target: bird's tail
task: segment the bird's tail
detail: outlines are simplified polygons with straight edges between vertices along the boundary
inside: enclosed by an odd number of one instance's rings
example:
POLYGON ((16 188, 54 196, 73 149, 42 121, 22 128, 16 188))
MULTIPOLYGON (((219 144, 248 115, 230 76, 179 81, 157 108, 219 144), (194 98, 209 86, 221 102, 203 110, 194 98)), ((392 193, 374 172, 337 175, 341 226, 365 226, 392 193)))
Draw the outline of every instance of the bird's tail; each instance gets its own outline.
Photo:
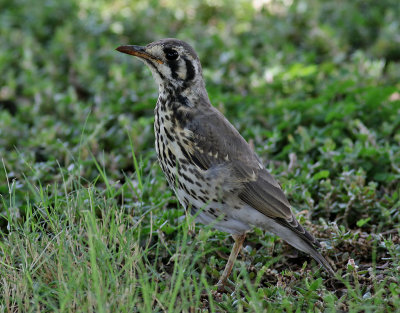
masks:
POLYGON ((331 266, 328 262, 316 249, 314 245, 320 246, 319 242, 299 224, 297 223, 296 228, 286 222, 275 219, 276 224, 272 225, 268 230, 272 232, 280 237, 292 246, 302 251, 311 255, 332 277, 335 273, 331 266))
POLYGON ((305 242, 304 245, 305 243, 304 249, 299 249, 302 250, 304 252, 309 253, 319 264, 323 266, 323 268, 331 275, 329 276, 334 276, 335 274, 334 270, 332 268, 328 262, 314 247, 309 244, 305 242))

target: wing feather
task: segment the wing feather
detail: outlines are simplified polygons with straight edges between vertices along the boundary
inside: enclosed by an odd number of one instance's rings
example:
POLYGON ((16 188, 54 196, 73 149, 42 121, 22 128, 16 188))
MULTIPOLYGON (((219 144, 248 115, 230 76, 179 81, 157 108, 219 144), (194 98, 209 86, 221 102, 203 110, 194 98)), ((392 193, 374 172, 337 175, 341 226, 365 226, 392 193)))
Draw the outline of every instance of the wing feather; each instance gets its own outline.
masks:
MULTIPOLYGON (((238 132, 220 112, 211 106, 206 113, 198 112, 190 123, 185 126, 193 133, 191 140, 193 145, 189 151, 190 156, 195 163, 202 169, 208 171, 223 172, 226 178, 228 185, 233 183, 235 192, 240 199, 263 214, 273 219, 278 223, 288 228, 294 232, 308 244, 313 245, 320 246, 319 242, 299 224, 292 212, 291 207, 279 184, 272 176, 262 165, 258 157, 249 145, 238 132)), ((324 263, 328 263, 322 258, 322 262, 319 257, 317 261, 324 265, 329 270, 330 266, 324 263)), ((318 257, 319 253, 315 251, 313 257, 318 257)))
POLYGON ((195 118, 187 126, 193 134, 192 142, 194 142, 194 146, 189 150, 192 159, 200 168, 208 170, 216 166, 219 167, 224 164, 229 168, 229 179, 239 183, 239 197, 245 202, 267 216, 275 218, 290 219, 292 215, 290 205, 278 183, 262 165, 258 157, 248 144, 238 132, 225 118, 219 111, 213 108, 204 114, 194 114, 195 118))

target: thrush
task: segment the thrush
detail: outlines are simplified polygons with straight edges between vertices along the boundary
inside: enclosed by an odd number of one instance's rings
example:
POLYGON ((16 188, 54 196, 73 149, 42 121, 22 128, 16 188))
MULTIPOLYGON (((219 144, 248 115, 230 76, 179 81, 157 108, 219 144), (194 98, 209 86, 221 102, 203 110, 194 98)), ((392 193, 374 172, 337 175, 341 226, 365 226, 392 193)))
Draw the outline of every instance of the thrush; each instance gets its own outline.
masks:
POLYGON ((117 50, 137 57, 149 67, 159 88, 159 96, 154 112, 155 147, 160 165, 170 186, 174 191, 182 206, 196 216, 196 220, 204 224, 210 224, 218 230, 232 234, 235 242, 223 273, 218 283, 221 287, 226 283, 238 254, 243 244, 247 232, 256 226, 277 235, 294 247, 312 256, 330 275, 335 274, 327 260, 315 249, 321 245, 314 237, 299 224, 291 210, 291 206, 279 184, 268 171, 250 146, 223 114, 211 105, 204 83, 201 64, 195 50, 186 42, 172 38, 168 38, 153 42, 145 46, 128 45, 120 46, 117 50))

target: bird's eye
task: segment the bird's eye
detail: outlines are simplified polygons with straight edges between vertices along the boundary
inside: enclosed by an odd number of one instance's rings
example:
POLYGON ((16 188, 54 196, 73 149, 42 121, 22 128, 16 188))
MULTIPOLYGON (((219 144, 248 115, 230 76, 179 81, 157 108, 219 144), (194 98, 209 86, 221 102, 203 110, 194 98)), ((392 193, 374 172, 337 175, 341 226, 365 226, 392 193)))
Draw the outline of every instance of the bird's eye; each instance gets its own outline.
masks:
POLYGON ((163 52, 165 52, 165 56, 167 60, 177 60, 179 56, 178 52, 175 50, 171 49, 167 49, 163 52))

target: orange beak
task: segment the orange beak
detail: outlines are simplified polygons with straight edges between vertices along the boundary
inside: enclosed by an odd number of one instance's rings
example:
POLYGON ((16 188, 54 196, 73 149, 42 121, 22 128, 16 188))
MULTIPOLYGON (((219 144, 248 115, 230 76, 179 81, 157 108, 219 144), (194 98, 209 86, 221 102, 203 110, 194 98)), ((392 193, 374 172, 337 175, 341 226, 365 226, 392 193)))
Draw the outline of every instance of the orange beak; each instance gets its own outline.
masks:
POLYGON ((146 52, 144 47, 140 46, 132 45, 125 45, 117 47, 116 49, 117 51, 131 55, 141 58, 151 60, 156 62, 160 64, 161 64, 165 63, 163 61, 150 54, 146 52))

